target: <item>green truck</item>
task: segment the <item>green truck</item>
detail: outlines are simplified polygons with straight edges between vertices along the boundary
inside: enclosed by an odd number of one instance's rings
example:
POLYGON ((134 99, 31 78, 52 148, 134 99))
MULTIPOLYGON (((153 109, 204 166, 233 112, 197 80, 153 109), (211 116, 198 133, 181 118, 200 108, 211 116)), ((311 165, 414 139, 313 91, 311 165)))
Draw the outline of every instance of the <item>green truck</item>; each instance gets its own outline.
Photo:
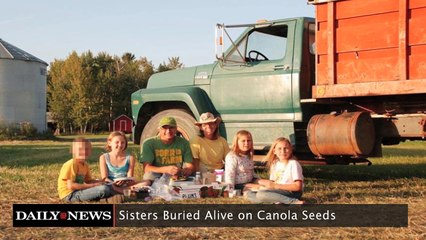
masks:
POLYGON ((381 144, 395 144, 407 140, 423 140, 426 135, 426 71, 420 71, 426 64, 426 38, 409 38, 411 32, 426 32, 422 19, 424 15, 415 13, 426 10, 426 3, 419 1, 404 5, 392 0, 382 4, 358 4, 363 0, 310 0, 316 9, 316 19, 303 17, 270 21, 261 21, 254 24, 228 25, 218 24, 216 29, 217 59, 213 64, 191 67, 155 74, 149 79, 147 88, 132 93, 132 111, 134 123, 133 140, 138 144, 148 137, 156 135, 159 120, 164 116, 174 116, 178 123, 178 132, 187 139, 199 133, 194 123, 203 112, 210 112, 223 118, 220 128, 221 134, 230 143, 237 130, 246 129, 252 133, 256 151, 266 151, 275 138, 283 136, 289 138, 294 145, 296 154, 300 159, 322 159, 329 162, 365 160, 368 156, 381 156, 381 144), (237 39, 230 39, 229 28, 246 28, 237 39), (378 30, 389 29, 389 25, 397 27, 377 34, 378 30), (351 5, 355 4, 358 8, 349 11, 351 5))

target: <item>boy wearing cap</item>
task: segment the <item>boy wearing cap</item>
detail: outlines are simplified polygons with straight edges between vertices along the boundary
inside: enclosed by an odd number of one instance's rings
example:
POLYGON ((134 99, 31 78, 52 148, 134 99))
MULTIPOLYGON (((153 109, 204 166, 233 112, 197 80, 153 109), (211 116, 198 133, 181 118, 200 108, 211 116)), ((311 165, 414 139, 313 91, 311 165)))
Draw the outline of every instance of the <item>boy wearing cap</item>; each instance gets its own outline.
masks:
POLYGON ((186 176, 190 175, 193 170, 191 149, 188 141, 180 137, 176 137, 177 127, 176 120, 172 117, 165 117, 160 120, 158 131, 159 129, 159 135, 146 139, 142 146, 141 159, 141 163, 143 163, 144 169, 144 173, 143 180, 153 180, 160 177, 164 173, 174 176, 179 174, 186 176))

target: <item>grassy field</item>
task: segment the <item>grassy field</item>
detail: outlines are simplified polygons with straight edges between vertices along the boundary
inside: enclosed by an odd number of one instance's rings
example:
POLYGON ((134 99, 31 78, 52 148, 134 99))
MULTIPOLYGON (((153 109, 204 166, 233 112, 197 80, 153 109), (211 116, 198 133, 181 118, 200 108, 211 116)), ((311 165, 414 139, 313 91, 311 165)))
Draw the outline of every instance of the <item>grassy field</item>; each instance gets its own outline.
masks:
MULTIPOLYGON (((38 141, 0 142, 0 212, 0 239, 122 239, 126 238, 147 239, 244 239, 252 238, 263 239, 420 239, 426 239, 426 142, 409 142, 396 146, 384 147, 384 158, 371 158, 372 166, 363 165, 347 166, 337 165, 321 166, 307 165, 303 167, 306 179, 305 193, 303 197, 308 203, 319 204, 370 204, 405 203, 409 205, 409 228, 403 228, 88 228, 12 228, 12 204, 17 203, 59 203, 56 188, 57 176, 63 163, 70 158, 70 142, 73 137, 67 137, 52 141, 38 141)), ((98 157, 103 151, 105 135, 93 138, 94 151, 89 161, 94 176, 99 178, 98 157)), ((188 200, 183 203, 224 203, 245 204, 250 203, 242 198, 225 199, 204 199, 188 200)), ((130 145, 128 151, 138 153, 138 146, 130 145)), ((138 164, 136 171, 136 177, 141 178, 141 169, 138 164)), ((162 203, 159 199, 155 203, 162 203)))

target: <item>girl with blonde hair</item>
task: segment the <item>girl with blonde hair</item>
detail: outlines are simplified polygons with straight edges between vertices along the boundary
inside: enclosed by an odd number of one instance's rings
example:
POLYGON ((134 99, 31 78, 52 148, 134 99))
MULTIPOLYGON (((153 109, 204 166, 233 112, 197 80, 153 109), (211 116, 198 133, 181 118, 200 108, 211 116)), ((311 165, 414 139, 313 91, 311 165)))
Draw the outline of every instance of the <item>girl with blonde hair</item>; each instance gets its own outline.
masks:
POLYGON ((236 134, 233 140, 233 143, 230 151, 225 158, 225 182, 234 185, 235 189, 240 189, 249 188, 251 183, 257 182, 258 177, 254 171, 254 167, 253 156, 254 150, 252 137, 251 133, 245 130, 239 130, 236 134))
POLYGON ((250 201, 257 203, 273 203, 296 204, 303 204, 304 201, 299 200, 302 196, 304 184, 303 183, 304 179, 301 166, 294 156, 292 146, 289 140, 283 137, 280 137, 274 141, 265 159, 266 160, 270 175, 269 180, 263 179, 258 181, 259 187, 260 185, 258 192, 251 191, 246 195, 250 201))
MULTIPOLYGON (((108 152, 101 155, 99 159, 100 169, 102 178, 105 182, 109 182, 121 188, 119 188, 118 192, 122 193, 122 190, 127 187, 136 184, 133 178, 134 174, 135 163, 135 159, 133 155, 125 153, 128 145, 127 137, 124 132, 118 131, 112 131, 107 138, 107 142, 104 148, 108 152)), ((141 185, 149 185, 151 181, 146 181, 141 183, 141 185)))

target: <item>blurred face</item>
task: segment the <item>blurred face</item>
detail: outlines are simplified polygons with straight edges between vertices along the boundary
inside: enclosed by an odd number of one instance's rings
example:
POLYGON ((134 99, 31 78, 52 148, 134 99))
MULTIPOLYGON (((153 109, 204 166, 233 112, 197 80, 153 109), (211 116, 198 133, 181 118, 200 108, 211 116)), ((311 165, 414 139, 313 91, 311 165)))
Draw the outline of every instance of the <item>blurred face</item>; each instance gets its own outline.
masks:
POLYGON ((246 135, 241 135, 243 136, 239 137, 238 142, 237 140, 238 147, 244 154, 248 154, 252 148, 253 146, 252 140, 250 136, 246 135))
POLYGON ((124 137, 122 136, 114 136, 109 142, 109 146, 111 147, 111 151, 116 152, 120 152, 125 150, 126 146, 126 141, 124 137))
POLYGON ((73 142, 72 147, 73 158, 79 161, 83 161, 87 160, 91 153, 91 144, 86 142, 73 142))
POLYGON ((274 154, 281 160, 288 160, 292 157, 293 153, 292 147, 288 142, 284 141, 277 143, 274 150, 274 154))
POLYGON ((161 141, 165 143, 169 143, 173 142, 174 139, 176 135, 177 129, 177 128, 172 126, 166 125, 159 128, 159 132, 161 141))
POLYGON ((217 126, 215 122, 213 122, 211 123, 202 124, 201 126, 201 130, 203 131, 205 137, 209 139, 214 139, 215 137, 215 132, 217 128, 217 126))

